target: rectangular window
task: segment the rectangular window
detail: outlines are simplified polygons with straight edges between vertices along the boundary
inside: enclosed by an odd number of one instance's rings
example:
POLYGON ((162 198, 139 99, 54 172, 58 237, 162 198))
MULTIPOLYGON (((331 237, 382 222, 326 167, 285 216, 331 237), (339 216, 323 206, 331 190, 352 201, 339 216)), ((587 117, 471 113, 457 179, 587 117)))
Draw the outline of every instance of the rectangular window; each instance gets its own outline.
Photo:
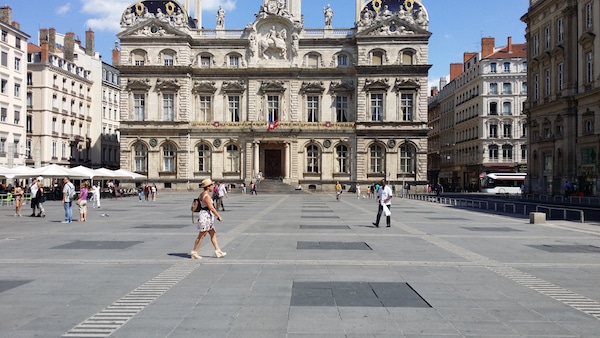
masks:
POLYGON ((230 119, 233 122, 240 122, 240 96, 228 96, 228 108, 230 119))
POLYGON ((212 117, 211 111, 212 112, 211 96, 199 96, 198 116, 198 120, 206 122, 211 121, 212 117))
POLYGON ((563 63, 559 63, 557 66, 557 89, 559 92, 562 91, 563 87, 563 63))
POLYGON ((535 100, 539 99, 539 76, 540 75, 536 74, 534 76, 534 88, 533 95, 535 100))
POLYGON ((371 110, 371 121, 383 121, 383 94, 377 94, 373 93, 370 95, 371 99, 370 103, 371 102, 370 106, 371 110))
POLYGON ((239 66, 239 57, 237 56, 230 56, 229 59, 229 67, 232 68, 238 68, 239 66))
POLYGON ((563 19, 561 18, 557 20, 557 43, 562 43, 564 39, 564 30, 563 19))
POLYGON ((17 57, 15 57, 14 62, 14 66, 16 71, 19 71, 20 69, 21 63, 21 59, 17 57))
POLYGON ((200 67, 203 68, 210 68, 211 64, 211 60, 210 57, 206 56, 201 56, 200 59, 200 67))
POLYGON ((7 108, 3 107, 1 108, 0 109, 0 122, 6 122, 7 118, 7 108))
POLYGON ((494 124, 493 124, 489 126, 489 138, 498 138, 498 126, 494 124))
POLYGON ((523 161, 527 161, 527 145, 521 145, 521 160, 523 161))
POLYGON ((1 40, 4 42, 8 42, 7 41, 8 32, 4 30, 2 30, 1 40))
POLYGON ((0 55, 0 64, 5 67, 8 67, 8 53, 4 51, 2 51, 0 55))
POLYGON ((546 69, 545 72, 545 96, 549 96, 551 92, 551 73, 549 69, 546 69))
POLYGON ((497 64, 495 63, 491 63, 490 66, 490 73, 497 73, 497 64))
POLYGON ((592 2, 591 2, 585 5, 585 28, 588 29, 592 29, 593 25, 593 11, 592 2))
POLYGON ((7 93, 7 88, 8 80, 3 78, 2 77, 0 84, 0 93, 5 94, 7 93))
POLYGON ((14 112, 14 124, 17 125, 20 123, 20 111, 16 110, 14 112))
POLYGON ((15 47, 18 49, 22 48, 21 47, 21 39, 18 37, 16 37, 15 40, 15 47))
POLYGON ((490 83, 489 92, 491 94, 498 94, 498 84, 496 83, 490 83))
POLYGON ((546 26, 544 30, 544 46, 545 50, 549 50, 550 49, 551 39, 551 30, 550 26, 546 26))
POLYGON ((145 119, 145 94, 134 94, 134 120, 137 121, 144 121, 145 119))
POLYGON ((337 57, 338 65, 338 67, 344 67, 348 65, 348 59, 347 55, 343 54, 339 54, 337 57))
POLYGON ((413 94, 401 94, 401 105, 402 117, 403 121, 412 121, 413 119, 413 94))
POLYGON ((553 170, 553 157, 552 155, 548 153, 544 153, 542 156, 543 166, 543 170, 545 171, 549 171, 553 170))
POLYGON ((593 54, 594 53, 590 52, 586 54, 586 82, 589 84, 593 82, 593 62, 594 62, 593 58, 593 54))
POLYGON ((504 124, 503 127, 503 138, 512 138, 512 125, 510 124, 504 124))
POLYGON ((512 115, 511 103, 509 102, 503 102, 502 113, 502 115, 507 116, 512 115))
POLYGON ((20 97, 20 87, 21 87, 20 83, 15 83, 14 88, 14 96, 16 97, 20 97))
POLYGON ((527 93, 527 82, 522 82, 521 89, 521 94, 526 95, 527 93))
POLYGON ((336 96, 336 122, 347 122, 349 121, 348 116, 348 97, 346 96, 336 96))
POLYGON ((510 83, 503 83, 502 94, 512 94, 512 84, 510 83))
POLYGON ((270 95, 268 96, 267 97, 267 121, 270 122, 274 123, 274 122, 279 120, 279 96, 274 96, 270 95))
POLYGON ((510 73, 511 69, 511 63, 509 62, 505 62, 503 65, 503 72, 506 73, 510 73))
POLYGON ((307 99, 307 122, 319 122, 319 97, 317 96, 308 96, 307 99))
POLYGON ((174 121, 174 94, 163 94, 163 121, 174 121))
POLYGON ((536 56, 539 54, 539 38, 538 34, 534 34, 536 35, 533 35, 533 55, 536 56))

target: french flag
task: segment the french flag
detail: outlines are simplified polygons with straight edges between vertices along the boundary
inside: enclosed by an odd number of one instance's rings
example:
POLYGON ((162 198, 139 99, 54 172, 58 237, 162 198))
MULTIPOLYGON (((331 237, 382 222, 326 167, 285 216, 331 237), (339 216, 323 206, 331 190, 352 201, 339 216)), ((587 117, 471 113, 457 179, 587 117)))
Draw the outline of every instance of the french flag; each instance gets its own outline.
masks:
POLYGON ((278 127, 278 119, 275 119, 275 121, 273 121, 271 116, 269 116, 269 120, 267 124, 267 130, 273 130, 278 127))

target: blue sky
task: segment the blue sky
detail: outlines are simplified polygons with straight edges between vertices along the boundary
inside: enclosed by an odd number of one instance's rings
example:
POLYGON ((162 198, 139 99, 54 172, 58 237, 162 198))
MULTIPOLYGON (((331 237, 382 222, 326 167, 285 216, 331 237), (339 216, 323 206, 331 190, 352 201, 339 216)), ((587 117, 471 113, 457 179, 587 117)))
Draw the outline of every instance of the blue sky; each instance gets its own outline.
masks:
MULTIPOLYGON (((496 37, 496 47, 505 46, 508 36, 513 36, 513 43, 524 43, 525 24, 520 21, 520 17, 527 12, 529 0, 422 0, 423 5, 427 8, 430 19, 429 29, 433 34, 430 40, 429 51, 429 62, 432 66, 429 75, 429 83, 437 84, 440 78, 448 75, 450 63, 462 62, 463 53, 467 51, 481 51, 481 37, 496 37)), ((21 30, 30 35, 30 41, 37 43, 37 33, 40 28, 55 27, 60 34, 71 31, 84 40, 85 32, 90 27, 95 33, 95 46, 102 56, 104 61, 110 63, 111 53, 119 28, 120 17, 125 9, 138 1, 124 0, 5 0, 4 4, 9 5, 13 10, 13 20, 21 23, 21 30)), ((262 0, 202 0, 203 8, 203 25, 207 28, 214 27, 217 7, 222 6, 226 11, 225 24, 226 28, 241 28, 254 20, 254 13, 258 12, 262 0)), ((302 5, 306 28, 321 28, 324 24, 322 9, 329 3, 335 12, 332 24, 333 28, 348 28, 354 26, 354 0, 303 0, 302 5)))

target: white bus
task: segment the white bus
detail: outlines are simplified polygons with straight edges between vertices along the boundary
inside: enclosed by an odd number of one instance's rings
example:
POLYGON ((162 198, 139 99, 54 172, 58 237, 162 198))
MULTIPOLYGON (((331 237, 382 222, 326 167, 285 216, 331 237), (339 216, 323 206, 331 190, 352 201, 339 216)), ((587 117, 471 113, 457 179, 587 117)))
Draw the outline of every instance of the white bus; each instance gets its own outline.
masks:
POLYGON ((521 194, 521 187, 524 183, 527 173, 489 173, 484 176, 481 181, 481 192, 485 193, 496 194, 521 194))

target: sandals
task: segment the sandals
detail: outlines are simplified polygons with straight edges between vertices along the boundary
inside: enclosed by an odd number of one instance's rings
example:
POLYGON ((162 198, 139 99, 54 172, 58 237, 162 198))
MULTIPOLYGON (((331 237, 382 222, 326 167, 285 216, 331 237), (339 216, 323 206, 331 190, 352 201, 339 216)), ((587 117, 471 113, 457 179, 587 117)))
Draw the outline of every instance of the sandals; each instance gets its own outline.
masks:
POLYGON ((225 256, 226 256, 226 252, 224 252, 220 250, 215 250, 215 254, 217 258, 221 258, 225 256))
POLYGON ((201 259, 201 256, 195 251, 191 251, 190 254, 190 258, 193 259, 201 259))

